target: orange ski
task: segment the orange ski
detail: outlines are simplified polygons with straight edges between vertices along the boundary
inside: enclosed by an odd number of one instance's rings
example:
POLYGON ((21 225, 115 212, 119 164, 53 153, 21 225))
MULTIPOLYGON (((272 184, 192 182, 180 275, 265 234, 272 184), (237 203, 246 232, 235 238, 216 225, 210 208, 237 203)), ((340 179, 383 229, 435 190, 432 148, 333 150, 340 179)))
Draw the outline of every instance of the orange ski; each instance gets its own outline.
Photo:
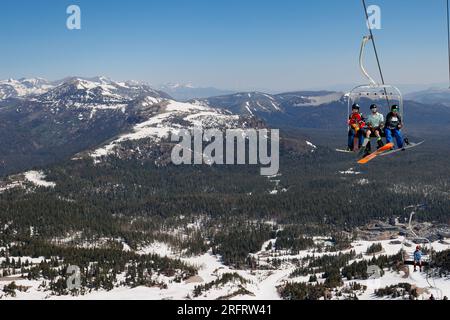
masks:
POLYGON ((384 146, 371 154, 358 161, 359 164, 366 164, 375 158, 383 153, 388 151, 394 148, 394 143, 389 143, 384 146))

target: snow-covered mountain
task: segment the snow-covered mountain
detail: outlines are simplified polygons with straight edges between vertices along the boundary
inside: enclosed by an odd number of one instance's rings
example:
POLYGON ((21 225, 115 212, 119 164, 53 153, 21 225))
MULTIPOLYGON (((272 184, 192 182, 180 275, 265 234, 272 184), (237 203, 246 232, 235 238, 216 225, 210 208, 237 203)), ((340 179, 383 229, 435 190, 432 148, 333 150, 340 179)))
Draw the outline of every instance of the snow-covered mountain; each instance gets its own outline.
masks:
POLYGON ((89 78, 71 77, 48 85, 43 93, 30 95, 23 94, 20 98, 2 100, 0 104, 0 122, 4 124, 0 129, 3 138, 8 142, 0 146, 1 161, 6 165, 2 169, 18 170, 27 169, 33 161, 54 161, 80 153, 91 154, 96 161, 107 155, 114 155, 127 158, 133 156, 135 150, 140 149, 143 157, 152 157, 161 145, 160 141, 172 131, 182 129, 191 129, 195 126, 220 129, 256 127, 260 125, 256 119, 250 120, 244 115, 233 114, 220 108, 214 108, 200 102, 194 103, 181 103, 174 100, 166 93, 156 90, 145 84, 137 82, 117 82, 104 77, 89 78))
POLYGON ((125 81, 123 82, 115 81, 103 76, 89 78, 83 77, 70 77, 54 82, 55 85, 60 86, 75 85, 78 90, 91 90, 95 89, 105 96, 121 96, 121 98, 134 99, 146 96, 159 97, 167 99, 171 98, 167 93, 154 89, 149 85, 143 82, 137 81, 125 81))
POLYGON ((116 82, 103 77, 89 79, 77 78, 68 78, 63 82, 42 95, 36 97, 35 101, 52 110, 53 113, 68 109, 89 112, 89 119, 99 110, 121 110, 124 114, 126 109, 140 104, 141 103, 150 101, 155 104, 171 97, 166 94, 153 89, 147 85, 135 82, 116 82))
POLYGON ((446 88, 445 89, 437 88, 431 88, 431 89, 415 92, 406 95, 407 99, 411 100, 425 104, 441 104, 450 107, 450 89, 446 88))
MULTIPOLYGON (((234 113, 249 116, 254 116, 263 120, 271 127, 286 128, 304 128, 345 130, 348 108, 348 94, 340 92, 322 91, 299 91, 275 94, 248 92, 194 100, 209 106, 229 110, 234 113)), ((436 125, 447 127, 450 122, 450 90, 434 90, 406 96, 404 107, 405 117, 408 127, 424 129, 428 129, 436 125)), ((371 101, 363 99, 360 102, 364 114, 368 114, 371 101)))
POLYGON ((232 113, 260 118, 266 122, 269 126, 277 128, 325 128, 332 127, 341 122, 345 124, 345 119, 347 116, 347 101, 344 93, 339 92, 319 91, 300 91, 276 94, 271 94, 256 92, 250 92, 214 97, 198 100, 209 106, 230 110, 232 113))
MULTIPOLYGON (((176 133, 183 129, 193 130, 195 128, 227 130, 225 129, 242 129, 256 127, 257 123, 239 115, 235 115, 225 111, 198 104, 177 102, 173 100, 164 100, 158 104, 158 113, 142 118, 142 121, 133 126, 128 132, 119 135, 111 141, 90 153, 95 162, 99 162, 103 158, 112 155, 122 158, 145 158, 153 152, 156 146, 160 146, 165 141, 169 141, 171 133, 176 133)), ((147 102, 147 107, 152 105, 155 101, 151 100, 147 102)), ((168 154, 161 154, 162 158, 168 154)))
POLYGON ((319 106, 324 105, 328 103, 337 102, 343 98, 343 93, 337 92, 319 91, 315 92, 310 91, 296 92, 283 93, 274 95, 265 93, 255 92, 238 93, 229 95, 218 96, 200 100, 209 105, 227 109, 237 114, 246 114, 252 116, 266 116, 272 114, 288 113, 291 108, 319 106))
POLYGON ((3 80, 0 81, 0 100, 9 98, 13 98, 30 96, 42 94, 53 87, 51 83, 44 79, 40 78, 23 78, 18 80, 13 79, 3 80))
POLYGON ((4 80, 0 80, 0 100, 11 98, 33 98, 39 96, 45 100, 51 100, 58 99, 58 96, 67 95, 74 95, 74 91, 78 91, 87 90, 86 95, 79 91, 80 99, 89 102, 97 93, 106 97, 122 96, 121 98, 135 99, 144 96, 148 96, 170 98, 170 96, 163 92, 152 88, 146 83, 135 81, 117 82, 103 76, 89 78, 85 77, 69 77, 51 82, 42 78, 23 78, 18 80, 12 79, 4 80))
POLYGON ((265 113, 282 112, 280 104, 274 96, 268 94, 256 92, 250 92, 246 93, 238 93, 230 95, 221 96, 200 100, 207 104, 213 106, 226 109, 236 114, 246 114, 250 116, 255 116, 259 113, 265 113))
POLYGON ((51 84, 44 80, 36 81, 6 81, 6 83, 14 84, 16 89, 28 85, 28 91, 20 91, 20 96, 16 94, 9 94, 9 98, 0 101, 0 132, 3 142, 0 146, 1 159, 0 174, 29 168, 34 161, 38 166, 47 163, 52 163, 72 156, 76 153, 99 145, 121 133, 126 132, 135 124, 145 120, 160 109, 153 106, 170 97, 166 94, 153 89, 147 85, 135 82, 115 82, 104 77, 100 77, 88 79, 71 77, 51 84), (36 87, 45 83, 45 87, 38 90, 36 87))

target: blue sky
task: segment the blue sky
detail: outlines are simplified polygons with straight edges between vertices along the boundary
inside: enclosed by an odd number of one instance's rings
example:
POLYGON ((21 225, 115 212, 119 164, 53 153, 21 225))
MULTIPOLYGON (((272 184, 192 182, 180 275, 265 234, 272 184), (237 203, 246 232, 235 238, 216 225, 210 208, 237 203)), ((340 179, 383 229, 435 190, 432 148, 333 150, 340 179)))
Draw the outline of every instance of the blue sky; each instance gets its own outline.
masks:
MULTIPOLYGON (((365 82, 359 73, 357 57, 361 38, 367 32, 360 0, 162 0, 158 1, 150 0, 2 0, 0 6, 0 37, 2 41, 0 55, 0 78, 41 76, 52 80, 71 75, 91 76, 103 75, 120 80, 133 79, 147 81, 155 85, 168 82, 191 82, 197 85, 243 90, 266 89, 277 91, 313 88, 326 88, 339 84, 353 84, 365 82), (82 12, 82 30, 70 31, 66 28, 66 8, 71 4, 79 5, 82 12)), ((387 82, 398 84, 429 84, 446 82, 448 77, 445 0, 367 0, 368 4, 378 4, 382 9, 382 29, 375 32, 387 82)), ((368 63, 368 68, 376 74, 375 63, 368 63)), ((373 55, 369 53, 367 59, 374 62, 373 55)))

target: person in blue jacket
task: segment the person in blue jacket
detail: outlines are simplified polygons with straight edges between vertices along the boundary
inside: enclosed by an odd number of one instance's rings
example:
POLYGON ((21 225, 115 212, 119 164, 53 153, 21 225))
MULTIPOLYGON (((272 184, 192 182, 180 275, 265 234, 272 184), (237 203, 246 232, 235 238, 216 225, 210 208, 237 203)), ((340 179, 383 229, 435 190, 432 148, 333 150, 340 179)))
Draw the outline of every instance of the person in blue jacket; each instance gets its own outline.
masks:
POLYGON ((385 131, 386 139, 387 143, 393 142, 393 137, 395 137, 397 144, 398 149, 404 149, 404 139, 402 133, 403 124, 401 116, 399 113, 399 105, 393 105, 390 113, 386 116, 385 131))
POLYGON ((422 258, 423 254, 419 245, 418 247, 417 245, 416 250, 414 253, 414 272, 418 271, 417 270, 417 265, 419 266, 420 270, 421 273, 422 271, 422 258))

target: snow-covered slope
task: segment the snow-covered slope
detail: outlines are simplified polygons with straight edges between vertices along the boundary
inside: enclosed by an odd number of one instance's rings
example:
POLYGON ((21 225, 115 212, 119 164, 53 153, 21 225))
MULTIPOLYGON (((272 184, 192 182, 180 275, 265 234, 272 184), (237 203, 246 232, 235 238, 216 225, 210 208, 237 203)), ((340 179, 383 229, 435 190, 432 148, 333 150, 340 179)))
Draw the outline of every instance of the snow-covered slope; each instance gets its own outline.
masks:
POLYGON ((121 135, 108 144, 101 147, 92 152, 91 155, 97 162, 99 158, 113 154, 116 148, 126 141, 137 141, 145 139, 147 143, 157 143, 164 139, 168 139, 171 132, 175 133, 182 129, 187 129, 191 130, 195 128, 211 129, 212 128, 220 129, 237 128, 245 128, 245 122, 240 116, 227 113, 223 111, 198 104, 177 102, 172 100, 168 100, 161 103, 162 110, 158 114, 150 116, 149 118, 135 125, 130 132, 121 135))
MULTIPOLYGON (((198 275, 179 284, 164 276, 160 276, 158 280, 167 284, 167 288, 163 289, 156 287, 151 288, 142 286, 134 288, 119 287, 109 291, 94 291, 83 296, 74 297, 70 296, 50 296, 39 288, 41 281, 31 281, 24 279, 14 279, 18 285, 29 287, 26 292, 17 292, 17 297, 5 297, 5 299, 32 299, 37 300, 44 299, 121 300, 158 300, 167 299, 182 300, 186 299, 205 300, 223 299, 236 300, 280 300, 278 288, 289 282, 308 282, 310 275, 291 278, 291 274, 297 267, 298 260, 313 255, 317 258, 326 255, 337 255, 355 250, 358 260, 371 260, 373 255, 366 255, 367 250, 374 242, 366 241, 356 241, 352 243, 352 249, 338 252, 320 252, 309 250, 301 251, 295 255, 266 249, 268 244, 275 241, 271 240, 262 246, 261 251, 253 255, 260 260, 261 266, 270 265, 270 260, 277 259, 282 262, 276 269, 270 268, 259 268, 255 270, 237 270, 224 265, 221 261, 220 256, 214 256, 211 250, 203 255, 192 257, 183 257, 180 253, 164 243, 156 242, 138 250, 140 254, 155 254, 165 257, 178 258, 187 263, 198 268, 198 275), (227 276, 230 280, 211 287, 199 295, 193 294, 196 286, 203 285, 222 279, 227 276)), ((450 283, 448 278, 441 277, 427 278, 426 273, 414 272, 410 267, 407 271, 395 272, 385 270, 385 274, 379 279, 358 280, 344 281, 344 285, 333 292, 333 299, 346 299, 345 291, 353 282, 366 286, 366 290, 358 291, 357 298, 361 300, 381 299, 375 296, 375 290, 400 283, 408 283, 419 289, 419 300, 427 300, 432 293, 437 299, 450 295, 450 283), (343 296, 335 294, 339 292, 344 292, 343 296)), ((375 242, 383 244, 383 251, 375 255, 395 255, 401 250, 402 246, 395 243, 404 241, 402 237, 397 239, 375 242)), ((442 251, 450 248, 447 245, 436 242, 432 244, 435 251, 442 251)), ((11 282, 8 278, 0 278, 0 287, 11 282)), ((325 240, 321 238, 316 238, 317 243, 325 240)), ((318 281, 323 282, 323 278, 318 281)))
POLYGON ((53 182, 46 180, 46 174, 42 171, 37 171, 31 170, 33 171, 28 171, 23 173, 14 175, 5 179, 0 180, 0 194, 6 191, 18 188, 27 189, 29 193, 36 187, 53 188, 57 185, 53 182))
POLYGON ((45 180, 46 176, 45 175, 42 171, 29 171, 24 174, 26 180, 30 182, 36 186, 43 187, 52 188, 50 187, 54 187, 57 185, 53 182, 50 182, 45 180))

